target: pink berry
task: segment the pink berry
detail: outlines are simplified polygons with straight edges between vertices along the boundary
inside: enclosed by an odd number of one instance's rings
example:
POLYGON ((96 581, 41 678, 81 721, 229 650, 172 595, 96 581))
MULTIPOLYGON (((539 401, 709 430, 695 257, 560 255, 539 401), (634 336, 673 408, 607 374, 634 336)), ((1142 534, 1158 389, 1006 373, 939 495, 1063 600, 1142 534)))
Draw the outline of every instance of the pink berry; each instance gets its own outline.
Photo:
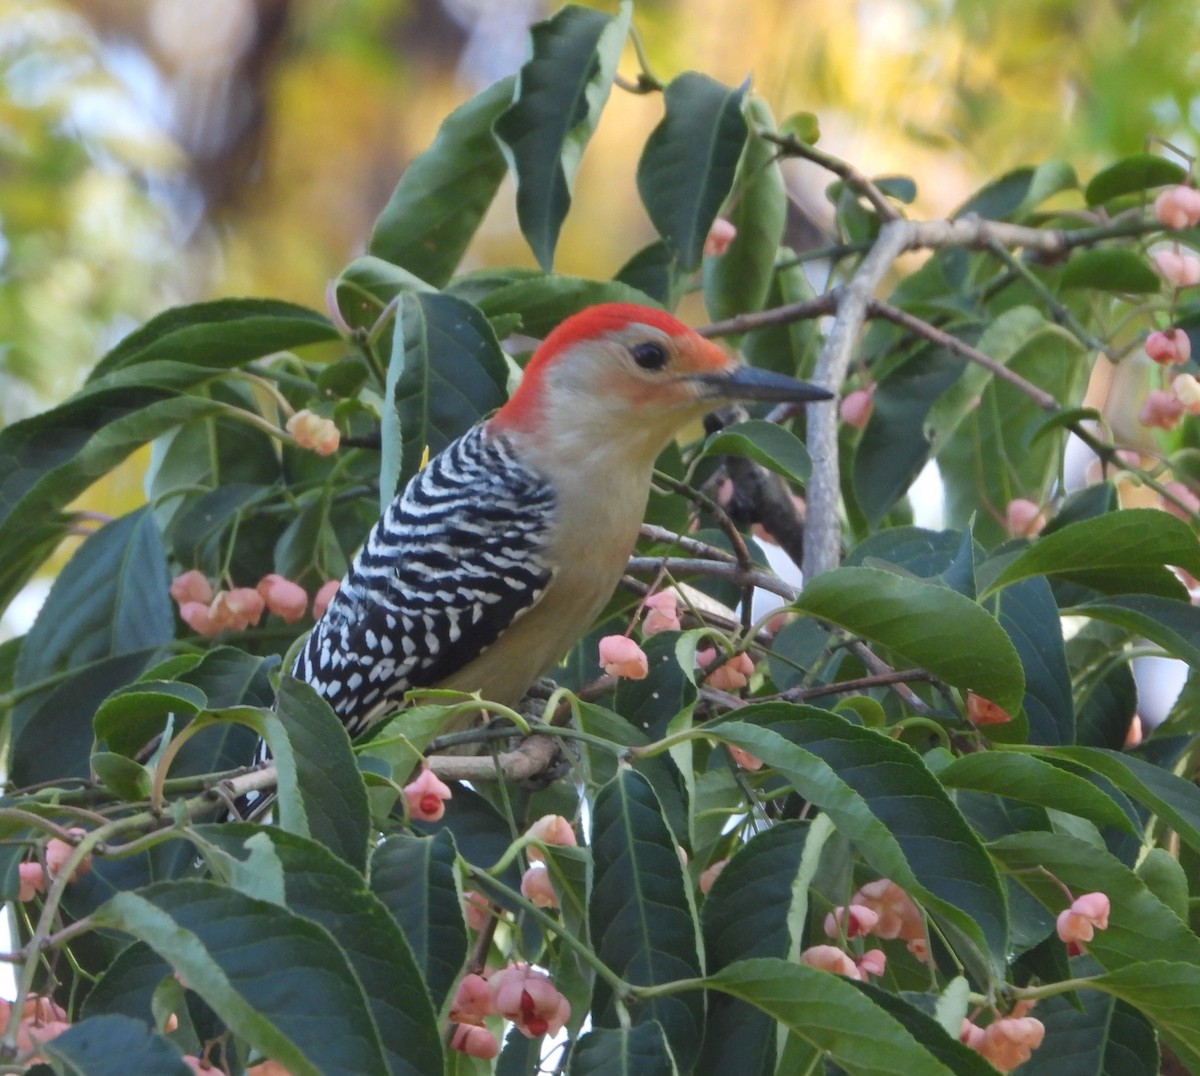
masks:
POLYGON ((1191 345, 1189 335, 1181 329, 1173 327, 1168 329, 1151 332, 1148 336, 1144 346, 1145 353, 1153 360, 1161 365, 1180 364, 1187 362, 1191 354, 1191 345))

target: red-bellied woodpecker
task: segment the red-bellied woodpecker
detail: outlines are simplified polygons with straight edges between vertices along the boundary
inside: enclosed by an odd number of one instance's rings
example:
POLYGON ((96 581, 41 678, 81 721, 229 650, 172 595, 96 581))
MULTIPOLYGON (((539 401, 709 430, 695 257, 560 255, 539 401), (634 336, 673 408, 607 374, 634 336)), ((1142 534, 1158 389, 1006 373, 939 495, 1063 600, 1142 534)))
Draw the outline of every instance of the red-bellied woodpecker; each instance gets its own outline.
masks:
POLYGON ((661 310, 607 303, 571 316, 547 336, 528 364, 520 385, 505 406, 448 446, 412 479, 375 525, 292 669, 324 696, 354 735, 391 707, 411 688, 434 687, 481 693, 482 698, 514 706, 591 625, 619 583, 644 517, 655 459, 683 425, 729 400, 814 401, 832 397, 813 385, 745 366, 661 310))

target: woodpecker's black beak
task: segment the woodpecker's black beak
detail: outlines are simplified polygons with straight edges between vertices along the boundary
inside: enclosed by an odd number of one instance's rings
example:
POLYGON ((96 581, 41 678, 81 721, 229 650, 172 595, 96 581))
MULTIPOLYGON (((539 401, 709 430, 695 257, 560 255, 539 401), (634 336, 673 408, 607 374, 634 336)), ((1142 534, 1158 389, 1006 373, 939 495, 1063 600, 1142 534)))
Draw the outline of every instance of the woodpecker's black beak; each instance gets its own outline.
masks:
POLYGON ((714 399, 745 400, 772 402, 812 402, 834 399, 833 393, 816 385, 770 371, 740 365, 729 371, 717 373, 694 375, 691 379, 701 390, 703 395, 714 399))

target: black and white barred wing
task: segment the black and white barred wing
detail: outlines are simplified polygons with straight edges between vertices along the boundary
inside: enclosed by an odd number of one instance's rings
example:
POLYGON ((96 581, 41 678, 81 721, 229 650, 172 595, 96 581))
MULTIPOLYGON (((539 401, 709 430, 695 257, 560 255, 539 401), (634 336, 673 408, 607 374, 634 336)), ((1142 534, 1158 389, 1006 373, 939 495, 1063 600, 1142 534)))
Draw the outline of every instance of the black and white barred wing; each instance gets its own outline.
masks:
POLYGON ((477 426, 440 453, 413 479, 375 525, 336 594, 295 661, 292 674, 307 681, 326 698, 354 735, 410 688, 436 685, 493 645, 504 629, 539 601, 553 574, 547 556, 554 511, 554 492, 545 480, 517 463, 504 442, 477 426))

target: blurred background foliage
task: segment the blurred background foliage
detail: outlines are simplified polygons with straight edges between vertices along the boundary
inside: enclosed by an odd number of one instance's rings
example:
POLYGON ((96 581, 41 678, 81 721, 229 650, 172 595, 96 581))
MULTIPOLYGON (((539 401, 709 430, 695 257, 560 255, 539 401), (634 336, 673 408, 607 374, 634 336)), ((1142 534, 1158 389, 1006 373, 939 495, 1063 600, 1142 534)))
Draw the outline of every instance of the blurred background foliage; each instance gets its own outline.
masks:
MULTIPOLYGON (((404 164, 428 144, 442 118, 458 103, 521 64, 527 25, 558 9, 550 0, 0 0, 0 423, 33 414, 72 392, 94 360, 132 328, 163 307, 219 295, 263 295, 319 306, 328 281, 361 249, 404 164)), ((663 80, 692 67, 732 84, 748 77, 779 118, 803 110, 819 116, 822 146, 873 174, 912 174, 920 185, 914 216, 944 216, 991 176, 1053 156, 1070 160, 1085 179, 1099 165, 1159 137, 1194 155, 1200 131, 1200 7, 1192 0, 856 0, 639 0, 634 17, 652 68, 663 80)), ((580 169, 556 264, 560 271, 607 278, 653 235, 635 190, 636 154, 662 109, 654 96, 615 93, 580 169)), ((786 244, 800 250, 828 242, 827 174, 798 161, 787 164, 793 204, 786 244)), ((511 193, 501 196, 469 254, 467 266, 535 264, 518 231, 511 193)), ((86 495, 84 508, 115 514, 139 502, 142 456, 86 495)), ((637 69, 630 55, 621 70, 632 77, 637 69)))

